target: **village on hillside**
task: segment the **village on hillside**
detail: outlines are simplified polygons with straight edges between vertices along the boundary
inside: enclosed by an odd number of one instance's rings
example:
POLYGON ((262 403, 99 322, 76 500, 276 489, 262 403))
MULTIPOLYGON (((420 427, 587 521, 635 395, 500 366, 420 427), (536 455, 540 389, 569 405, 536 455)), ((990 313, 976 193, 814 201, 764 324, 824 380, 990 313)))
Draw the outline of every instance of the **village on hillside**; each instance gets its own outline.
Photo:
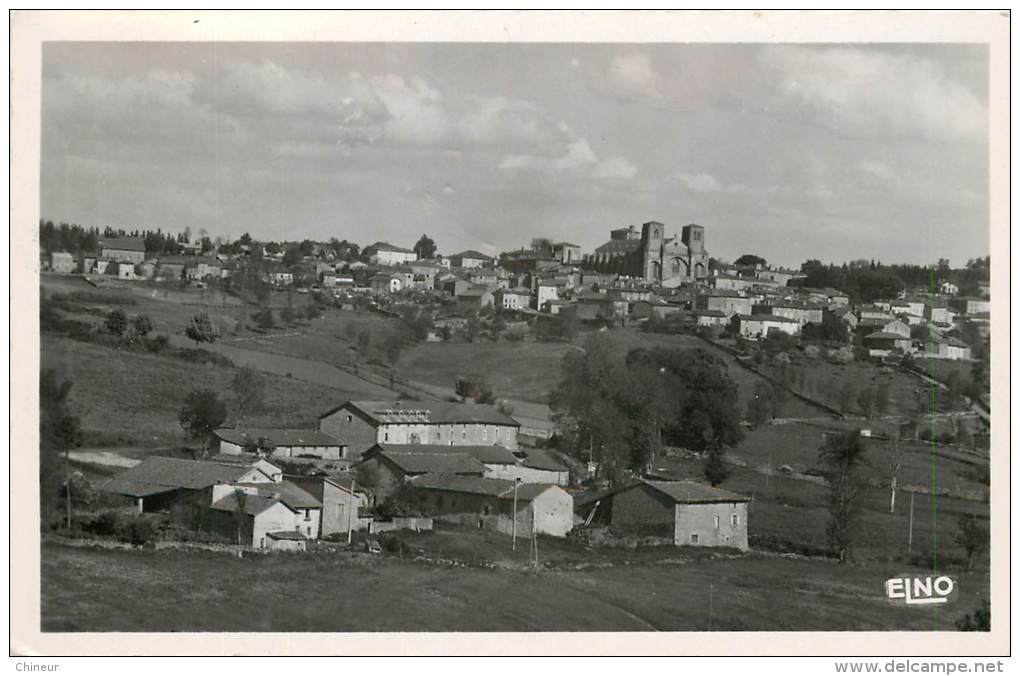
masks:
POLYGON ((937 535, 921 524, 913 503, 939 499, 941 510, 958 513, 941 557, 957 543, 968 571, 987 550, 987 520, 989 292, 986 259, 960 269, 887 266, 866 261, 835 267, 808 260, 799 270, 776 267, 749 253, 730 264, 709 255, 707 228, 688 224, 677 237, 654 221, 611 231, 607 242, 589 254, 572 244, 539 239, 526 248, 490 256, 473 250, 443 256, 425 235, 409 250, 379 241, 363 248, 348 242, 214 242, 206 236, 106 233, 41 222, 44 366, 65 364, 44 372, 44 390, 55 392, 44 436, 44 495, 52 534, 160 548, 181 546, 306 556, 333 550, 371 557, 415 552, 422 560, 458 549, 450 542, 431 551, 429 537, 470 543, 478 564, 477 535, 521 565, 556 567, 558 557, 603 557, 606 552, 703 551, 755 556, 770 552, 859 562, 898 553, 923 563, 923 544, 937 535), (217 386, 173 393, 163 409, 146 410, 148 442, 115 427, 133 416, 129 402, 107 407, 114 427, 97 431, 74 392, 123 387, 147 401, 155 382, 118 385, 116 368, 98 383, 65 357, 77 347, 152 369, 176 362, 202 376, 225 370, 217 386), (842 490, 827 467, 833 455, 867 451, 858 480, 868 487, 859 512, 842 522, 824 505, 842 490), (436 348, 450 352, 437 374, 404 362, 417 349, 432 364, 436 348), (538 377, 526 354, 556 349, 538 377), (926 476, 925 460, 932 451, 945 459, 937 477, 926 476), (305 403, 275 406, 276 388, 305 403), (538 395, 522 392, 537 381, 550 384, 538 395), (313 372, 290 372, 300 355, 313 372), (252 355, 285 359, 279 368, 252 355))

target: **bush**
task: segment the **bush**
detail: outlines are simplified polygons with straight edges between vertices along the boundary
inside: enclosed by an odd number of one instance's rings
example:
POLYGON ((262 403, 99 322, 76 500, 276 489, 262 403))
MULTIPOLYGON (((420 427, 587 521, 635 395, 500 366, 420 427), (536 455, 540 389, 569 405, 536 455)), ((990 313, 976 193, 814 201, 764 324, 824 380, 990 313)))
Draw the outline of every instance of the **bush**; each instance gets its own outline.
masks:
POLYGON ((124 522, 120 530, 119 535, 120 539, 133 545, 138 546, 145 544, 153 540, 156 534, 156 527, 150 519, 142 515, 138 515, 124 522))
POLYGON ((163 335, 159 335, 150 339, 146 338, 143 343, 147 350, 153 353, 162 353, 169 345, 169 340, 167 336, 163 335))
POLYGON ((122 529, 123 523, 123 514, 115 510, 108 510, 98 514, 90 520, 84 521, 81 525, 82 530, 95 535, 104 536, 111 536, 117 533, 122 529))

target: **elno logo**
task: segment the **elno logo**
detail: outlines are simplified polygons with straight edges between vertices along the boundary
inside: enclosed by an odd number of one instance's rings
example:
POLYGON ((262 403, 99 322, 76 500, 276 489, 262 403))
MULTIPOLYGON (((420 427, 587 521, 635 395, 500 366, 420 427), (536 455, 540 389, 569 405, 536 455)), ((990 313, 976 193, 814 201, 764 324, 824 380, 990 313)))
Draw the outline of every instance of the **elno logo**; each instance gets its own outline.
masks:
POLYGON ((902 603, 908 605, 923 605, 944 604, 955 599, 957 586, 955 581, 949 575, 933 576, 922 576, 902 575, 885 580, 886 597, 892 602, 897 604, 902 603))

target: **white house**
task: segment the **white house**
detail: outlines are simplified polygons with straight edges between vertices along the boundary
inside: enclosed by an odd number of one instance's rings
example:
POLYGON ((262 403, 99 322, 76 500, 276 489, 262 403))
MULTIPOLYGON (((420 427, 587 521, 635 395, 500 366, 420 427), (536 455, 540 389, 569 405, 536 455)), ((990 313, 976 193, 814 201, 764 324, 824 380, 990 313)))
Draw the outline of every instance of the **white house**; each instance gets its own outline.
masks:
POLYGON ((776 331, 792 335, 799 335, 801 324, 796 320, 784 317, 771 315, 736 315, 734 321, 738 322, 738 330, 740 335, 746 338, 757 339, 767 337, 770 332, 776 331))
POLYGON ((363 254, 368 257, 370 263, 380 265, 399 265, 415 261, 417 260, 417 255, 411 250, 400 247, 384 242, 377 242, 363 249, 363 254))

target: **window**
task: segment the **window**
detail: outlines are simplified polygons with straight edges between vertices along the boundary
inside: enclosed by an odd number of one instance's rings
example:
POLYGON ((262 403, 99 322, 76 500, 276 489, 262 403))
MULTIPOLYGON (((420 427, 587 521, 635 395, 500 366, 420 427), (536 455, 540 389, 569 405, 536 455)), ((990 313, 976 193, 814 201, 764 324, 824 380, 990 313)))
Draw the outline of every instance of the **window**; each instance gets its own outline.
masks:
POLYGON ((388 432, 385 432, 384 435, 384 441, 388 441, 389 440, 389 436, 388 432))
POLYGON ((347 415, 347 422, 349 423, 353 421, 353 416, 351 415, 347 415))
POLYGON ((462 429, 462 440, 466 440, 467 436, 467 431, 466 429, 462 429))
POLYGON ((261 537, 259 543, 259 548, 265 548, 265 537, 261 537))
POLYGON ((714 524, 715 530, 719 530, 720 528, 720 518, 717 514, 714 518, 714 524))
POLYGON ((310 521, 311 519, 311 510, 309 509, 305 509, 304 512, 304 520, 306 521, 310 521))
POLYGON ((739 520, 739 515, 735 513, 731 515, 731 525, 734 527, 738 526, 739 520))
POLYGON ((482 436, 483 440, 487 440, 488 437, 487 432, 487 428, 483 428, 482 431, 482 436))
POLYGON ((691 544, 698 544, 699 541, 699 537, 697 533, 692 533, 690 536, 690 540, 691 544))

